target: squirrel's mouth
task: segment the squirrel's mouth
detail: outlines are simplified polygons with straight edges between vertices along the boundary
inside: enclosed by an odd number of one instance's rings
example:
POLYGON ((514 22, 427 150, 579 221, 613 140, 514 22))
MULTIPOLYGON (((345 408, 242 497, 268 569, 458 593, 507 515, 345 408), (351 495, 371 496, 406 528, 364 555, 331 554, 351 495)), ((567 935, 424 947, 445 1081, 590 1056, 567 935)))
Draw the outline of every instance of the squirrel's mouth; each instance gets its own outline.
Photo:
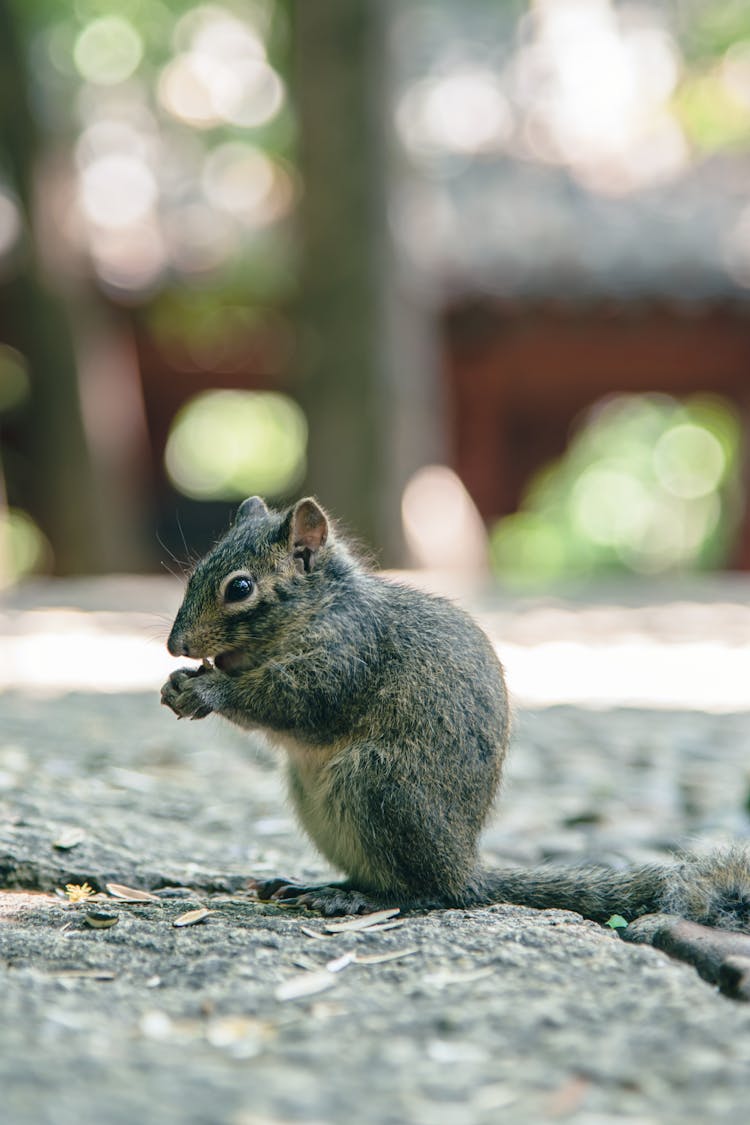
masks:
MULTIPOLYGON (((235 649, 230 649, 217 653, 213 658, 213 666, 217 669, 225 673, 229 674, 245 666, 247 662, 246 656, 241 650, 235 649)), ((212 667, 210 658, 204 658, 203 663, 206 668, 212 667)))

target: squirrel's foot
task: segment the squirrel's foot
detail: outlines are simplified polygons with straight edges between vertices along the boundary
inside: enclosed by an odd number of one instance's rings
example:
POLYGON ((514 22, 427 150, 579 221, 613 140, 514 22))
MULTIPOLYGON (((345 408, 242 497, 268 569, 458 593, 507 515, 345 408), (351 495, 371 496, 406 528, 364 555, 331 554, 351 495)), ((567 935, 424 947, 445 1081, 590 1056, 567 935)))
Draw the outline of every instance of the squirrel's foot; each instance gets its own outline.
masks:
POLYGON ((351 888, 345 883, 337 884, 302 885, 280 878, 265 880, 250 880, 248 885, 262 901, 283 902, 289 905, 302 906, 328 917, 343 915, 368 913, 382 908, 382 904, 351 888))
POLYGON ((312 886, 296 883, 293 878, 284 876, 264 880, 248 879, 247 886, 249 890, 254 891, 259 900, 264 901, 284 900, 290 898, 295 898, 301 894, 316 889, 312 886))
POLYGON ((328 917, 371 913, 383 908, 383 903, 369 898, 361 892, 334 885, 330 885, 313 889, 299 896, 296 900, 297 904, 308 908, 328 917))
POLYGON ((210 714, 213 708, 207 703, 200 692, 200 687, 208 671, 203 665, 197 668, 183 668, 173 672, 161 690, 161 703, 171 708, 178 718, 185 717, 192 719, 200 719, 210 714))

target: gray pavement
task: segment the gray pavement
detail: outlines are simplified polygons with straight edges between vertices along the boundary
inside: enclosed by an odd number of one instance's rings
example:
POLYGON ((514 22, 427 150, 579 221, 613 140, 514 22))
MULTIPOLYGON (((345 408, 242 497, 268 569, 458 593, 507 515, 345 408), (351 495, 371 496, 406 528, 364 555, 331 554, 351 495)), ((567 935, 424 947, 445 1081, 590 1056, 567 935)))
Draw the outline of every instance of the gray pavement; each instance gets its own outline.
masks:
MULTIPOLYGON (((570 1120, 583 1124, 746 1121, 750 1086, 750 1006, 724 998, 687 966, 565 912, 539 912, 506 906, 405 917, 395 927, 328 933, 322 920, 292 909, 256 904, 243 889, 247 874, 286 873, 318 879, 328 872, 296 828, 286 803, 277 754, 214 717, 200 723, 177 722, 158 702, 158 689, 102 691, 87 687, 72 692, 34 679, 44 654, 0 698, 0 1063, 0 1121, 5 1125, 117 1125, 139 1121, 240 1125, 349 1122, 439 1125, 570 1120), (83 920, 93 904, 69 905, 54 889, 85 882, 98 890, 113 882, 158 892, 147 903, 97 902, 95 908, 118 918, 111 928, 94 929, 83 920), (175 918, 200 906, 213 912, 196 925, 174 928, 175 918)), ((722 707, 518 706, 514 744, 501 803, 484 839, 489 860, 602 859, 615 863, 658 857, 690 838, 704 844, 750 833, 749 710, 729 709, 722 707)), ((680 606, 663 593, 630 588, 602 620, 614 598, 482 605, 489 628, 531 658, 551 640, 585 647, 643 635, 668 647, 715 641, 718 652, 741 651, 750 610, 748 585, 734 582, 683 592, 680 606)), ((8 652, 25 661, 52 606, 84 606, 101 614, 90 650, 78 617, 48 619, 78 644, 60 683, 83 667, 108 629, 127 657, 126 613, 133 633, 153 637, 155 627, 141 613, 173 609, 175 590, 158 584, 119 583, 87 590, 69 584, 23 592, 8 603, 3 624, 8 652)), ((711 681, 711 667, 692 670, 698 682, 711 681)))

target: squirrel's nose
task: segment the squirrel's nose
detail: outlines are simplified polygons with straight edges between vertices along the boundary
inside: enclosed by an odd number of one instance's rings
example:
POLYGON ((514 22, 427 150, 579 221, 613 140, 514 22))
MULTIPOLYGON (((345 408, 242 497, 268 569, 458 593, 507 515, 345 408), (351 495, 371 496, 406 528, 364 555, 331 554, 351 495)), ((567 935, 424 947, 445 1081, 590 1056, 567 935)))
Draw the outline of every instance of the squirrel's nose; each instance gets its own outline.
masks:
POLYGON ((173 630, 168 639, 167 646, 169 653, 174 656, 190 656, 190 647, 183 633, 177 633, 173 630))

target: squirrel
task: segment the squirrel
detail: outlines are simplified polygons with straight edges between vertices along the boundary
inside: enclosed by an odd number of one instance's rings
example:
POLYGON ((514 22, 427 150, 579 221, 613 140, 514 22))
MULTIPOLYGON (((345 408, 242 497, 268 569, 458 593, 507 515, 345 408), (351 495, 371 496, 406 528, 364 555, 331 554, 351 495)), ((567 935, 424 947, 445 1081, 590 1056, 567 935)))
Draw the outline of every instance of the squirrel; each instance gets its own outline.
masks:
POLYGON ((600 923, 617 913, 629 920, 647 913, 666 912, 714 926, 750 933, 750 849, 737 843, 704 856, 685 855, 672 862, 615 870, 597 866, 485 870, 478 861, 478 837, 497 793, 509 738, 510 711, 503 670, 489 639, 470 615, 447 600, 392 581, 363 564, 314 497, 303 498, 286 511, 273 510, 258 496, 243 500, 232 526, 193 570, 166 646, 172 655, 202 660, 202 665, 175 670, 162 688, 162 701, 179 716, 198 720, 214 712, 245 728, 264 731, 287 752, 289 792, 302 826, 329 862, 347 876, 343 883, 303 887, 283 878, 249 882, 260 898, 293 902, 328 915, 368 911, 387 905, 416 910, 501 903, 571 910, 600 923))

